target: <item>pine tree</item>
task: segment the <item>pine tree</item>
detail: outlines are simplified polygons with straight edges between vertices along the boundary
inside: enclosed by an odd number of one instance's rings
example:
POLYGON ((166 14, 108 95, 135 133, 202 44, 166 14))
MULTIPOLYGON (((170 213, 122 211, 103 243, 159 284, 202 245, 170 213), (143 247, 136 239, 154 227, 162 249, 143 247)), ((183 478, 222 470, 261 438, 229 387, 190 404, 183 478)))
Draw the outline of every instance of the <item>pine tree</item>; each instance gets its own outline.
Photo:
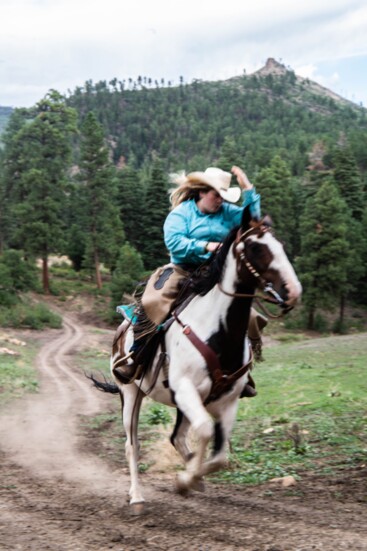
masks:
POLYGON ((334 156, 334 179, 341 194, 345 200, 350 210, 352 217, 358 220, 361 220, 365 204, 365 199, 363 191, 363 185, 355 159, 349 147, 344 146, 337 149, 334 156))
POLYGON ((132 294, 137 284, 144 274, 144 265, 140 254, 127 241, 121 248, 117 259, 116 268, 113 273, 111 284, 111 304, 113 311, 116 306, 121 304, 125 301, 124 294, 132 294))
POLYGON ((223 170, 230 172, 233 165, 242 166, 243 160, 238 150, 238 146, 233 138, 227 136, 224 141, 221 150, 219 158, 216 164, 223 170))
POLYGON ((292 258, 295 247, 295 242, 296 214, 294 209, 295 201, 295 194, 291 174, 286 162, 282 160, 279 156, 275 156, 272 160, 270 166, 260 171, 256 178, 257 191, 261 193, 261 198, 262 212, 270 215, 273 222, 277 237, 285 242, 288 255, 292 258))
POLYGON ((355 282, 353 291, 355 302, 367 305, 367 287, 366 283, 367 279, 367 241, 366 237, 367 233, 367 209, 365 209, 363 215, 358 231, 358 235, 352 231, 350 233, 350 241, 357 239, 358 246, 356 248, 354 271, 357 267, 359 271, 359 276, 355 282))
POLYGON ((81 158, 79 179, 82 185, 80 192, 84 206, 83 221, 85 225, 84 230, 86 240, 85 263, 94 267, 97 289, 102 289, 102 280, 100 268, 100 263, 104 262, 110 269, 115 266, 119 248, 124 240, 124 234, 116 202, 116 187, 115 170, 109 159, 108 150, 104 142, 103 129, 91 111, 86 117, 81 130, 81 158))
POLYGON ((7 226, 7 208, 6 199, 5 180, 3 172, 3 164, 0 156, 0 217, 0 256, 4 249, 6 240, 7 226))
POLYGON ((142 236, 141 248, 144 264, 149 271, 167 263, 169 259, 165 246, 163 236, 163 225, 168 213, 169 206, 167 182, 160 159, 156 157, 154 160, 150 179, 148 184, 144 206, 144 214, 143 218, 144 224, 144 232, 142 236))
POLYGON ((75 110, 66 106, 64 98, 57 91, 52 91, 32 109, 33 118, 23 124, 8 142, 7 155, 7 177, 12 203, 12 215, 15 222, 13 241, 28 254, 40 256, 42 260, 42 277, 44 293, 49 291, 48 255, 54 252, 60 252, 64 242, 64 232, 63 215, 68 187, 67 171, 71 157, 71 146, 70 137, 76 128, 76 115, 75 110), (13 176, 14 180, 10 183, 13 176))
POLYGON ((0 152, 1 171, 0 176, 0 251, 15 244, 11 241, 16 226, 14 217, 11 213, 11 204, 20 200, 15 191, 20 178, 24 171, 24 157, 23 153, 24 145, 17 137, 20 130, 31 118, 30 111, 25 109, 15 109, 10 118, 1 139, 4 145, 4 150, 0 152))
POLYGON ((297 270, 304 288, 303 295, 303 302, 308 318, 307 327, 314 330, 315 322, 315 315, 317 308, 334 308, 344 292, 348 275, 347 271, 348 263, 347 220, 346 204, 340 196, 334 183, 329 179, 323 183, 316 195, 308 199, 300 222, 301 244, 301 257, 297 259, 297 270))
POLYGON ((140 244, 144 234, 144 230, 142 216, 142 210, 144 202, 144 188, 139 176, 138 172, 133 166, 133 161, 131 158, 129 164, 117 172, 117 204, 120 210, 120 217, 123 224, 127 240, 138 250, 140 249, 140 244))

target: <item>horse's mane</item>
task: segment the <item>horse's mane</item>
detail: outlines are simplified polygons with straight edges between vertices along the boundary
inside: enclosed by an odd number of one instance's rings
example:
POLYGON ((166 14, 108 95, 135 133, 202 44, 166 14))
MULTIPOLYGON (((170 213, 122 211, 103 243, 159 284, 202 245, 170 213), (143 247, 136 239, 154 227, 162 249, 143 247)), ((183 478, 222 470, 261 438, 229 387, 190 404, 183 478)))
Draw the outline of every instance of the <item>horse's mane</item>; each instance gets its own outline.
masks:
POLYGON ((195 294, 205 295, 220 281, 223 270, 224 264, 230 248, 236 236, 239 226, 237 226, 231 230, 223 242, 219 250, 211 256, 207 263, 202 265, 192 274, 191 287, 195 294))

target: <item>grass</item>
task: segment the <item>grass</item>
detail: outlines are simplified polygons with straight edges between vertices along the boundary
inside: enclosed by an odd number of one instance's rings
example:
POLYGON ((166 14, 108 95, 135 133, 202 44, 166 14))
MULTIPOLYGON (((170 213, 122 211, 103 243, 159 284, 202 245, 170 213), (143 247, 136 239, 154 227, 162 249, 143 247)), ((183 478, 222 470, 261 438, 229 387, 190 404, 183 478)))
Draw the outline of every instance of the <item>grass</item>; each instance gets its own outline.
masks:
POLYGON ((11 355, 0 352, 0 408, 8 403, 13 399, 22 397, 25 393, 38 391, 38 383, 36 371, 33 366, 38 347, 36 341, 28 341, 25 346, 15 345, 10 343, 2 336, 0 336, 0 348, 6 348, 15 351, 17 355, 11 355))
POLYGON ((296 343, 278 345, 265 350, 266 362, 257 365, 254 374, 259 395, 253 400, 241 400, 232 439, 229 468, 218 479, 241 483, 258 483, 276 477, 288 475, 299 476, 307 469, 320 474, 335 472, 346 465, 354 465, 367 460, 367 383, 365 377, 365 367, 367 359, 367 344, 362 338, 345 337, 331 337, 296 343))
MULTIPOLYGON (((296 339, 278 339, 279 344, 265 347, 264 353, 266 361, 257 365, 253 373, 258 391, 257 398, 240 400, 237 419, 232 435, 228 469, 212 477, 217 481, 245 484, 258 484, 273 478, 289 475, 299 478, 307 471, 320 475, 329 475, 349 466, 355 466, 367 461, 367 382, 365 378, 365 366, 367 362, 367 344, 361 335, 338 336, 301 340, 299 334, 296 339)), ((144 461, 148 465, 150 453, 160 435, 157 426, 173 425, 174 410, 146 399, 140 418, 140 433, 144 451, 144 461)), ((108 377, 108 362, 85 353, 84 362, 90 362, 108 377)), ((119 413, 115 420, 105 427, 109 431, 115 421, 122 430, 119 413)), ((122 446, 120 438, 114 445, 122 446)))

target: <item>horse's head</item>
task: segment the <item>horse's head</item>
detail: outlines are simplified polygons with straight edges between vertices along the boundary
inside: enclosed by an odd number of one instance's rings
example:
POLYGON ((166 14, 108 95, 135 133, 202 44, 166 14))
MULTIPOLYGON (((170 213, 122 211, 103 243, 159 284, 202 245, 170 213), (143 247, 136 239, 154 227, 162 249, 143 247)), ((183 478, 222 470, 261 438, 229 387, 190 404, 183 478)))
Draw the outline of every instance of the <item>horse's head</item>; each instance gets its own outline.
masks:
POLYGON ((270 301, 279 304, 286 311, 292 309, 301 295, 302 288, 293 268, 287 257, 282 244, 275 237, 271 229, 271 222, 268 217, 258 221, 250 219, 249 208, 245 208, 242 223, 235 240, 233 249, 237 264, 237 273, 240 281, 246 284, 250 280, 253 285, 263 290, 270 301))

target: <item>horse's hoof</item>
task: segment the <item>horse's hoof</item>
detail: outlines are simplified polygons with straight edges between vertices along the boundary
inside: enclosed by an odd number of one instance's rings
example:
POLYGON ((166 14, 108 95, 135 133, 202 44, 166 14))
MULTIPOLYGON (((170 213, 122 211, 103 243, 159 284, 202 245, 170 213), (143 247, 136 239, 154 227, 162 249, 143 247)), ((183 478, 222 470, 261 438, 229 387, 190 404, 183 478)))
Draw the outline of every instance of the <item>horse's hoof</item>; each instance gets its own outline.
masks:
POLYGON ((130 506, 130 511, 132 515, 137 516, 138 516, 144 513, 145 507, 145 502, 139 502, 135 503, 132 503, 130 506))
POLYGON ((176 479, 176 489, 178 493, 182 496, 187 496, 189 490, 191 486, 192 481, 192 477, 186 472, 185 471, 177 474, 176 479))
POLYGON ((192 489, 199 492, 205 492, 205 486, 204 479, 200 477, 200 478, 195 479, 194 477, 191 487, 192 489))

